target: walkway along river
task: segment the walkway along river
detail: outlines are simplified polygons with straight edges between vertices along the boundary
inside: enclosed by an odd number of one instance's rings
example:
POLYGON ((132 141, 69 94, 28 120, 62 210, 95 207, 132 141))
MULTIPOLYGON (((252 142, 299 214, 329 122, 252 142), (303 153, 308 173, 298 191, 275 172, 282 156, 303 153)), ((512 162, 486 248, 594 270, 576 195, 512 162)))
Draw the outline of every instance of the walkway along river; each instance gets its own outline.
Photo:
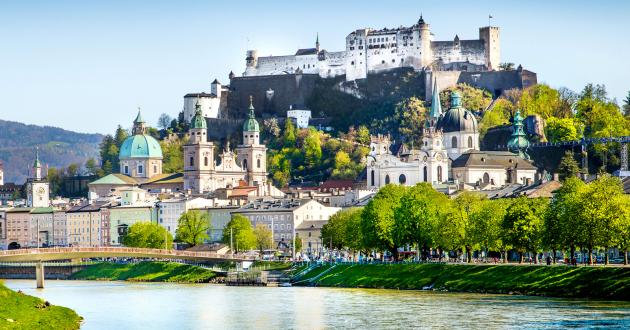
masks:
POLYGON ((70 307, 86 319, 81 329, 303 329, 344 328, 356 329, 449 328, 459 327, 475 329, 516 328, 524 329, 541 328, 630 328, 630 302, 621 302, 496 295, 365 289, 237 287, 203 284, 186 285, 181 284, 80 281, 48 281, 45 290, 34 289, 32 280, 6 280, 7 287, 49 300, 53 304, 70 307))

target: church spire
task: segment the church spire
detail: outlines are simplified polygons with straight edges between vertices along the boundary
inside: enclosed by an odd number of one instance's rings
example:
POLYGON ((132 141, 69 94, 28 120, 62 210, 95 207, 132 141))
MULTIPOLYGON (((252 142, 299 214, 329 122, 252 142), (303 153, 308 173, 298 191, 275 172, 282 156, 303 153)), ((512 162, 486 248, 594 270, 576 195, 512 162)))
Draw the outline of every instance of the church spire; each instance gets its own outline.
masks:
POLYGON ((36 155, 35 160, 33 165, 34 177, 35 180, 41 180, 42 176, 41 169, 41 164, 39 158, 39 149, 40 148, 36 147, 36 155))
POLYGON ((144 135, 146 131, 146 127, 145 126, 146 122, 143 119, 141 115, 141 110, 139 106, 138 108, 138 113, 136 118, 133 123, 133 129, 132 131, 133 135, 144 135))
POLYGON ((526 152, 529 147, 529 142, 523 129, 523 119, 520 114, 520 110, 517 109, 513 119, 513 131, 507 143, 508 150, 512 152, 518 153, 520 157, 525 159, 529 159, 529 156, 526 152))
POLYGON ((316 39, 316 43, 315 44, 317 52, 321 51, 320 50, 319 34, 317 33, 316 39))
POLYGON ((250 101, 248 119, 244 122, 243 129, 244 132, 258 132, 260 131, 258 122, 255 118, 255 115, 253 103, 253 98, 250 94, 250 101))
POLYGON ((441 100, 440 102, 439 90, 437 82, 437 79, 435 79, 434 82, 432 97, 432 101, 429 119, 435 123, 442 115, 441 100))

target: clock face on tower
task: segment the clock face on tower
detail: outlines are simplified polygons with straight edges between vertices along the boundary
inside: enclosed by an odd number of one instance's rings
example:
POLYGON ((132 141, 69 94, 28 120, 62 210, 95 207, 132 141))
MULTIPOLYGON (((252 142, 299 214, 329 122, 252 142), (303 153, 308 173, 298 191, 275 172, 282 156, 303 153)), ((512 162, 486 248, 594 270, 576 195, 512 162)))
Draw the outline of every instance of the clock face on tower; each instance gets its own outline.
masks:
POLYGON ((436 159, 438 162, 442 161, 442 157, 439 153, 436 158, 436 159))
POLYGON ((45 192, 46 192, 44 188, 45 187, 40 187, 37 191, 37 192, 40 197, 44 196, 45 192))

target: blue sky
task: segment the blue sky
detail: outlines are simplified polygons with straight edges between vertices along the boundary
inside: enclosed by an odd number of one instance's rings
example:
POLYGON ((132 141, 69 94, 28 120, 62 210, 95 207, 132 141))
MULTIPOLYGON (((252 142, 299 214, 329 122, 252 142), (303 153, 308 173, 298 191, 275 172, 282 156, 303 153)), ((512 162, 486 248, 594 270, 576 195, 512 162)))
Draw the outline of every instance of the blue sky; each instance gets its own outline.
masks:
POLYGON ((0 118, 32 124, 56 126, 82 132, 111 133, 118 123, 129 128, 139 105, 145 118, 153 126, 162 112, 175 116, 182 109, 184 93, 208 91, 210 83, 215 77, 226 84, 231 69, 239 76, 243 69, 246 48, 257 48, 260 55, 292 54, 297 47, 310 47, 319 32, 322 47, 331 50, 343 50, 345 36, 355 29, 365 27, 380 28, 414 24, 421 12, 438 40, 451 40, 456 33, 463 39, 477 39, 479 26, 488 25, 488 14, 495 16, 491 24, 501 26, 502 61, 513 62, 538 73, 539 81, 558 87, 564 86, 578 91, 588 82, 605 84, 611 96, 621 100, 630 88, 630 62, 627 58, 630 53, 630 1, 327 1, 91 1, 0 1, 0 118))

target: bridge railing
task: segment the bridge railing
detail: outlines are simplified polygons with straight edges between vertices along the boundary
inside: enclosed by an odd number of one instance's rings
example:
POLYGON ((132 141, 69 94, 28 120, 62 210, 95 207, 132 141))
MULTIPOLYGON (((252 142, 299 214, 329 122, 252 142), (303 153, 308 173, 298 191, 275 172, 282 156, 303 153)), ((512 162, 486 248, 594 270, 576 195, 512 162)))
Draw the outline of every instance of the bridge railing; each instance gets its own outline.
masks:
POLYGON ((215 252, 195 251, 178 250, 156 249, 140 248, 118 247, 52 247, 50 248, 35 248, 0 251, 0 257, 5 256, 30 255, 33 254, 60 254, 87 253, 122 254, 154 255, 168 257, 188 257, 214 259, 241 260, 255 260, 255 257, 238 254, 220 254, 215 252))

